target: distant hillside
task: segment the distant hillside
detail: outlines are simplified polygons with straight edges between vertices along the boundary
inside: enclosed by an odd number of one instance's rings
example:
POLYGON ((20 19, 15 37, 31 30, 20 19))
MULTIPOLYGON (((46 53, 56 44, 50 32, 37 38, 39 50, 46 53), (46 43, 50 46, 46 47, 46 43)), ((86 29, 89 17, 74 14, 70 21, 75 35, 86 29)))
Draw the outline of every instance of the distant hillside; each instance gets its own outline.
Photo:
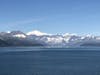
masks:
POLYGON ((1 47, 8 46, 49 46, 53 47, 57 46, 55 47, 61 47, 59 46, 64 47, 68 47, 66 46, 70 47, 68 46, 72 47, 70 46, 74 47, 87 46, 100 46, 100 36, 90 36, 92 35, 80 36, 80 35, 65 33, 67 34, 55 34, 55 35, 53 34, 43 33, 39 31, 35 30, 34 31, 26 33, 24 33, 20 31, 3 32, 0 32, 0 45, 1 47))

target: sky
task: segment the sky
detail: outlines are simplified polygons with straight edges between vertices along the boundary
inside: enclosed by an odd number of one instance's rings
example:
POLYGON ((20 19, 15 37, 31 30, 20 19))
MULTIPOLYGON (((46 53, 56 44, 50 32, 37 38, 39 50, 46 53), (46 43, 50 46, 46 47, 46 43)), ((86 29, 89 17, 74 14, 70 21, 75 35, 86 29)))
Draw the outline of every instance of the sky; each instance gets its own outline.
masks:
POLYGON ((68 33, 85 34, 89 34, 100 35, 100 0, 0 0, 0 31, 9 31, 18 30, 26 32, 34 30, 38 30, 43 32, 56 34, 59 33, 68 33))

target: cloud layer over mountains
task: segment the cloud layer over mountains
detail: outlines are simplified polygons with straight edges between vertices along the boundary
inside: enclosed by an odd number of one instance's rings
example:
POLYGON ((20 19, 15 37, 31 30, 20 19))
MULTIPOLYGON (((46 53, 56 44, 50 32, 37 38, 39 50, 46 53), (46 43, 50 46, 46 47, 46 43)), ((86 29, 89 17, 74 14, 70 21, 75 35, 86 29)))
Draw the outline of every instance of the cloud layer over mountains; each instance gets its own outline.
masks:
POLYGON ((24 33, 20 31, 3 32, 0 32, 0 44, 1 48, 3 46, 43 46, 58 47, 73 47, 88 46, 100 46, 100 37, 98 36, 89 36, 91 35, 82 36, 74 34, 68 34, 68 33, 60 35, 61 34, 54 34, 56 35, 51 34, 43 33, 39 31, 35 30, 34 31, 26 33, 24 33))

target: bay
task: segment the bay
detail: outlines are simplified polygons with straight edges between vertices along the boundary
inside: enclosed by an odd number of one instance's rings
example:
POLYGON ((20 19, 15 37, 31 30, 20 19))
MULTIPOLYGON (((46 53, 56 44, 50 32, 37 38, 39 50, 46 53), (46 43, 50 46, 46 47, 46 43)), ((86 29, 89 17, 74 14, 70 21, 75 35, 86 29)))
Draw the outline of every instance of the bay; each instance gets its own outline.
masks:
POLYGON ((79 48, 49 48, 33 47, 1 47, 0 50, 0 75, 100 75, 100 49, 99 47, 79 48))

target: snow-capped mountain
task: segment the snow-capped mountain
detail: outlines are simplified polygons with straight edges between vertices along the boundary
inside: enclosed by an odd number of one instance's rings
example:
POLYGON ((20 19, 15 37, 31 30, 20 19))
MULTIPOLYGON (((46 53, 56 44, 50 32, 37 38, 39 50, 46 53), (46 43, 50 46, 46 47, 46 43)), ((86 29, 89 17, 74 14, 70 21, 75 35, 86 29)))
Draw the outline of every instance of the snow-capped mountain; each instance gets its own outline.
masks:
POLYGON ((34 30, 34 31, 26 33, 24 33, 20 31, 14 31, 4 32, 0 32, 0 46, 64 46, 62 47, 71 46, 75 47, 79 46, 77 47, 82 46, 100 46, 100 37, 98 36, 94 36, 90 35, 82 36, 74 34, 70 34, 68 33, 60 35, 62 34, 54 34, 56 35, 48 34, 43 32, 37 31, 39 30, 34 30))
POLYGON ((10 31, 12 32, 7 33, 9 32, 1 32, 0 35, 0 46, 41 46, 43 45, 34 40, 32 40, 29 38, 28 37, 26 34, 20 31, 10 31))
POLYGON ((94 36, 90 35, 82 36, 76 34, 72 34, 66 33, 67 34, 57 35, 59 34, 52 35, 45 33, 45 34, 39 31, 35 31, 40 33, 43 35, 38 35, 37 37, 37 34, 27 35, 31 37, 29 38, 34 38, 35 40, 40 42, 42 44, 48 46, 83 46, 87 45, 90 46, 88 45, 92 46, 90 45, 94 46, 92 45, 96 46, 97 44, 100 45, 99 43, 100 41, 100 37, 98 36, 94 36))
POLYGON ((27 35, 31 35, 40 36, 46 35, 50 35, 51 34, 44 33, 37 30, 32 31, 25 34, 27 35))

